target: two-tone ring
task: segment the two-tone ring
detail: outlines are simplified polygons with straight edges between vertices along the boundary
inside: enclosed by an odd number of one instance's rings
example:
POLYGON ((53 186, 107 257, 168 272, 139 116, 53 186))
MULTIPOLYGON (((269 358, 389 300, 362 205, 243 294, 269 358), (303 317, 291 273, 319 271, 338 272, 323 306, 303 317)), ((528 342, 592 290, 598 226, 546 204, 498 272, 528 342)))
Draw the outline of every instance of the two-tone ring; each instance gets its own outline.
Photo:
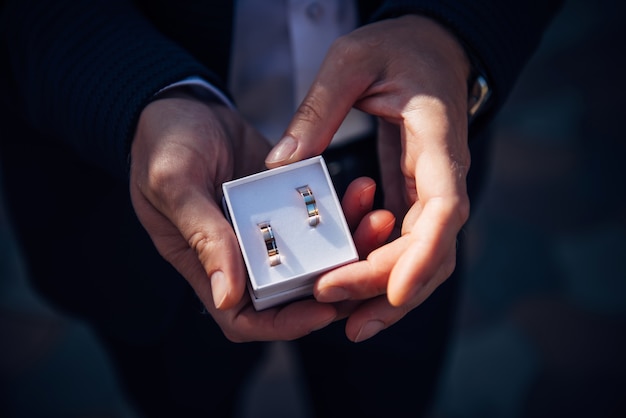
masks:
POLYGON ((317 226, 320 222, 320 217, 315 198, 311 189, 308 185, 296 188, 304 200, 305 205, 308 215, 308 219, 309 225, 313 227, 317 226))
POLYGON ((262 233, 263 238, 265 243, 270 265, 271 266, 275 266, 281 263, 279 251, 277 247, 275 237, 270 224, 267 221, 258 225, 262 233))
MULTIPOLYGON (((270 266, 275 266, 281 264, 280 254, 277 246, 276 239, 271 226, 269 222, 263 222, 258 224, 259 229, 260 228, 265 245, 269 261, 270 266)), ((308 222, 310 226, 315 227, 320 223, 320 217, 315 198, 311 189, 311 188, 307 185, 295 189, 300 193, 304 201, 308 216, 308 222)))

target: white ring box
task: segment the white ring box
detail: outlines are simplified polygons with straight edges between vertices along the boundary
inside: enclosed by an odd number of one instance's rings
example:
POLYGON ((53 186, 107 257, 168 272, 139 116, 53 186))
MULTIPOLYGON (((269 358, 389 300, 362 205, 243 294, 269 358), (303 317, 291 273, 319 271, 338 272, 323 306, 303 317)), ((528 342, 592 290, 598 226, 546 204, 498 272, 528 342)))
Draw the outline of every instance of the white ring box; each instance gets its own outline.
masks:
POLYGON ((313 282, 321 273, 358 260, 358 254, 326 165, 322 157, 318 156, 288 165, 258 173, 247 177, 223 183, 224 208, 237 236, 249 277, 248 288, 255 309, 260 310, 312 295, 313 282), (309 217, 303 197, 297 189, 305 185, 309 186, 314 196, 320 219, 316 226, 310 226, 309 217), (281 264, 271 265, 261 226, 265 223, 270 223, 281 264))

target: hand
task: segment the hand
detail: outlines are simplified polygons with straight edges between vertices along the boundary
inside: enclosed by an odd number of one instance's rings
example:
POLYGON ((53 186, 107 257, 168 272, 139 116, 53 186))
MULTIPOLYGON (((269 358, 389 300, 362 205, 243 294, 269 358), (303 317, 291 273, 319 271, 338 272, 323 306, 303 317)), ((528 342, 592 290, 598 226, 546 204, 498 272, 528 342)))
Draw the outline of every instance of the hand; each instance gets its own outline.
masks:
POLYGON ((456 237, 469 215, 469 201, 466 190, 466 176, 471 162, 467 141, 467 80, 469 73, 469 63, 459 43, 446 29, 428 18, 412 15, 367 25, 336 41, 331 48, 311 88, 296 113, 283 138, 266 159, 266 165, 271 168, 322 153, 352 106, 378 117, 380 121, 379 146, 385 204, 402 221, 400 237, 369 253, 366 259, 327 273, 316 283, 315 296, 322 302, 364 301, 350 313, 345 332, 351 340, 362 341, 393 324, 424 301, 454 271, 456 255, 456 237))
MULTIPOLYGON (((246 289, 246 274, 236 237, 230 225, 223 215, 219 203, 221 184, 227 180, 260 171, 269 146, 261 136, 246 124, 236 112, 223 106, 206 104, 183 94, 170 94, 149 104, 141 114, 131 150, 131 165, 130 188, 132 202, 138 217, 149 234, 160 254, 177 269, 192 287, 227 338, 233 341, 274 340, 287 340, 300 337, 325 326, 337 318, 337 311, 332 305, 309 300, 296 302, 283 307, 255 312, 246 289)), ((361 219, 366 219, 373 200, 372 184, 362 180, 354 185, 346 195, 349 205, 346 211, 352 225, 356 228, 361 219)), ((369 222, 364 221, 357 235, 364 251, 372 247, 372 236, 381 235, 373 228, 385 221, 385 214, 378 214, 369 222)))

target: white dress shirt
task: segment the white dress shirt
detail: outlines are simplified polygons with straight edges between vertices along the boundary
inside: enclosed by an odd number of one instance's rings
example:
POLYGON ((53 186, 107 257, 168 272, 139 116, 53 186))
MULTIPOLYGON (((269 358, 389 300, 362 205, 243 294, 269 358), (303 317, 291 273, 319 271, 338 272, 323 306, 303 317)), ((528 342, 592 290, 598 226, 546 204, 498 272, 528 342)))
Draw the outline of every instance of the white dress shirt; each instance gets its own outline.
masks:
MULTIPOLYGON (((234 34, 229 88, 240 112, 251 123, 273 144, 279 141, 298 105, 305 96, 316 74, 329 47, 335 39, 353 30, 357 25, 358 16, 355 0, 237 0, 235 6, 234 34)), ((353 108, 333 139, 332 146, 342 143, 366 134, 373 128, 371 117, 353 108)), ((194 77, 166 87, 189 84, 209 89, 221 99, 227 101, 224 95, 204 80, 194 77)))
MULTIPOLYGON (((355 0, 239 0, 236 4, 233 57, 231 65, 230 89, 242 114, 273 143, 279 140, 298 105, 305 96, 330 46, 335 39, 352 31, 359 23, 355 0)), ((364 135, 373 128, 370 117, 354 109, 334 137, 333 145, 364 135)))

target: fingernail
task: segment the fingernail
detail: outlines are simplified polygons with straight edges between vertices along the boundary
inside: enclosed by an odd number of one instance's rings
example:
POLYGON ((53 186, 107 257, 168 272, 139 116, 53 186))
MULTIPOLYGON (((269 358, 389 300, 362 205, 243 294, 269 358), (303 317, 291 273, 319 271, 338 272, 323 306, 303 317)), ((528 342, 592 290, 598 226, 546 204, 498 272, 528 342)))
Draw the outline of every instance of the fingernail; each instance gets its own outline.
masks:
POLYGON ((224 274, 221 270, 217 270, 212 274, 210 278, 212 294, 215 307, 219 309, 223 303, 228 293, 226 278, 224 274))
POLYGON ((376 236, 377 244, 380 245, 385 244, 389 239, 395 225, 395 219, 393 219, 390 223, 385 226, 386 227, 381 228, 381 232, 379 232, 376 236))
POLYGON ((288 159, 293 155, 297 148, 297 143, 295 139, 289 136, 286 136, 275 146, 266 159, 266 163, 272 164, 279 163, 288 159))
POLYGON ((373 200, 373 196, 375 192, 376 188, 375 185, 373 186, 367 187, 367 188, 363 190, 359 197, 359 201, 361 208, 363 208, 370 207, 373 200))
POLYGON ((338 302, 346 300, 350 298, 350 294, 346 289, 335 286, 324 288, 317 294, 316 299, 320 302, 330 303, 334 302, 338 302))
POLYGON ((358 334, 354 341, 356 343, 364 341, 374 336, 384 329, 384 323, 377 320, 367 322, 360 330, 358 334))

